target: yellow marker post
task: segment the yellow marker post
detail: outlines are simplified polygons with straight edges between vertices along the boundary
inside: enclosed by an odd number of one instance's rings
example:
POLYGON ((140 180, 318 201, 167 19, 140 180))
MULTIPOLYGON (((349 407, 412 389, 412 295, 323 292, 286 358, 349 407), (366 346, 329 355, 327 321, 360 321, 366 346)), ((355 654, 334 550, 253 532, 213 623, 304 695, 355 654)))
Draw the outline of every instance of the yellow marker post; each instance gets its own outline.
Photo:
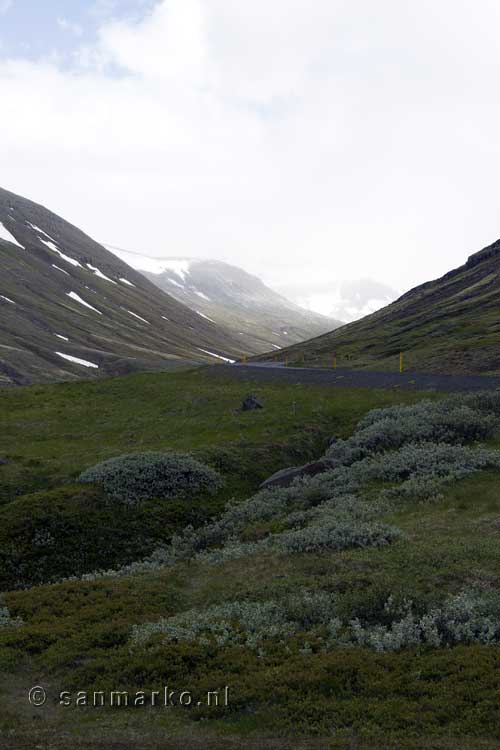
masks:
POLYGON ((286 357, 285 360, 285 367, 288 366, 288 357, 286 357))
POLYGON ((246 364, 247 359, 246 354, 243 354, 242 359, 242 364, 246 364))
POLYGON ((404 368, 403 365, 403 352, 400 352, 400 373, 403 373, 404 368))

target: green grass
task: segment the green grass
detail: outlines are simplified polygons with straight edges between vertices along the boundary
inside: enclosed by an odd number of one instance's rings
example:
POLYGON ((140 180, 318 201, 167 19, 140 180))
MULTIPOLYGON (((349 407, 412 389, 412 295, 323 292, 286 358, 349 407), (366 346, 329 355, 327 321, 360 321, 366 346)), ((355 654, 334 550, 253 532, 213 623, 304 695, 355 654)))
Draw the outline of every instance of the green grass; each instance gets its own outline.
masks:
MULTIPOLYGON (((293 748, 364 750, 433 748, 437 750, 492 750, 500 744, 500 648, 479 646, 380 654, 354 648, 321 654, 313 634, 310 653, 303 653, 295 640, 270 648, 264 657, 241 649, 183 643, 164 645, 154 639, 147 648, 131 652, 128 640, 131 626, 195 607, 200 608, 235 599, 271 599, 305 587, 336 593, 342 618, 378 611, 391 593, 427 607, 468 585, 490 588, 500 587, 500 481, 498 472, 485 472, 447 488, 444 500, 427 505, 410 500, 384 519, 404 530, 407 539, 385 548, 312 554, 254 556, 213 566, 194 561, 147 574, 6 591, 2 599, 13 615, 25 620, 22 628, 0 631, 0 687, 2 706, 0 730, 10 748, 33 744, 58 749, 72 745, 78 748, 264 748, 284 750, 294 735, 293 748), (63 709, 53 700, 60 690, 146 689, 165 684, 200 693, 227 684, 232 688, 230 708, 218 711, 195 709, 117 711, 63 709), (36 712, 27 705, 26 690, 34 683, 47 686, 50 704, 36 712)), ((250 494, 268 472, 321 453, 329 435, 347 436, 368 409, 422 398, 418 393, 251 384, 210 379, 201 371, 163 375, 142 375, 107 381, 1 391, 2 424, 0 452, 12 461, 0 469, 4 505, 0 512, 0 552, 17 539, 22 561, 43 572, 43 562, 29 549, 30 534, 39 523, 53 521, 69 566, 74 563, 70 545, 98 558, 101 546, 133 545, 128 553, 138 559, 136 543, 152 535, 165 539, 185 523, 217 515, 231 493, 236 501, 250 494), (168 509, 154 502, 134 520, 106 505, 98 490, 74 487, 75 474, 95 462, 129 450, 162 449, 192 450, 211 459, 224 473, 229 484, 221 499, 200 498, 168 509), (244 414, 237 410, 244 396, 254 391, 265 404, 264 411, 244 414), (18 480, 20 496, 12 491, 18 480)))
MULTIPOLYGON (((410 402, 419 396, 404 393, 396 396, 387 391, 353 390, 336 391, 329 386, 289 386, 233 382, 206 376, 201 369, 185 373, 136 375, 108 380, 0 390, 0 455, 10 459, 10 463, 0 468, 0 498, 6 501, 17 495, 38 489, 52 488, 74 478, 84 469, 107 458, 127 452, 166 449, 205 452, 215 447, 237 450, 244 461, 249 446, 258 447, 268 444, 276 451, 280 445, 307 442, 307 435, 323 440, 329 435, 347 435, 353 429, 358 418, 371 408, 396 402, 410 402), (255 392, 265 405, 264 410, 244 413, 239 410, 243 399, 250 392, 255 392)), ((263 465, 261 474, 264 479, 267 466, 263 465)))
MULTIPOLYGON (((267 476, 284 466, 301 464, 321 454, 330 435, 349 435, 361 415, 371 408, 393 402, 396 397, 387 391, 336 391, 330 387, 259 385, 214 379, 199 369, 182 373, 137 375, 109 380, 0 390, 0 454, 9 462, 0 467, 0 590, 25 586, 122 565, 144 557, 187 525, 198 526, 221 512, 228 500, 250 495, 267 476), (227 484, 215 499, 207 495, 173 501, 151 500, 134 509, 120 507, 97 489, 74 485, 80 472, 106 458, 129 452, 170 449, 189 451, 221 472, 227 484), (244 413, 240 409, 243 398, 254 390, 266 407, 262 410, 244 413)), ((418 396, 404 393, 396 399, 410 402, 418 396)))

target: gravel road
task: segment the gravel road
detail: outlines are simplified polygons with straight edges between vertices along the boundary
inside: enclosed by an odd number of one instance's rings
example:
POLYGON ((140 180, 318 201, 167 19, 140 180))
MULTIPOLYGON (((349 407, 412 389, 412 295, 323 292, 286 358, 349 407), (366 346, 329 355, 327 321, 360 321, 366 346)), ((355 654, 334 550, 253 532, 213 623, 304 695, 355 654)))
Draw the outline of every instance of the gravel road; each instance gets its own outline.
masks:
POLYGON ((339 387, 384 388, 399 388, 409 390, 438 391, 446 392, 488 390, 500 389, 500 376, 447 375, 433 374, 375 372, 358 370, 288 367, 273 363, 250 363, 252 364, 217 365, 207 368, 207 372, 226 376, 236 380, 246 381, 320 385, 330 384, 339 387))

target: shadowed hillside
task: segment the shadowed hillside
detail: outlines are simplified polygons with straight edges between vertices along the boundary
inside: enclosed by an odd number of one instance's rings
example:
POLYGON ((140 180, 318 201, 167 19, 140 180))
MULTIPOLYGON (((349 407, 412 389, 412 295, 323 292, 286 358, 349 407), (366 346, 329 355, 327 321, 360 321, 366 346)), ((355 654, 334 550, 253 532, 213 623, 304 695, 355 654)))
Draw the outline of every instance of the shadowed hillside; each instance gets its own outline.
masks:
MULTIPOLYGON (((434 372, 484 374, 498 374, 500 370, 500 240, 468 258, 465 264, 434 281, 428 282, 408 292, 393 303, 375 313, 332 332, 281 351, 279 359, 287 358, 290 364, 305 364, 309 366, 331 366, 335 352, 339 366, 388 370, 399 368, 399 352, 404 351, 405 369, 434 372)), ((256 358, 264 360, 271 358, 269 354, 256 358)))
POLYGON ((0 384, 18 384, 121 374, 133 371, 163 369, 188 363, 210 363, 242 356, 241 342, 229 332, 171 297, 78 229, 41 206, 0 188, 0 384))

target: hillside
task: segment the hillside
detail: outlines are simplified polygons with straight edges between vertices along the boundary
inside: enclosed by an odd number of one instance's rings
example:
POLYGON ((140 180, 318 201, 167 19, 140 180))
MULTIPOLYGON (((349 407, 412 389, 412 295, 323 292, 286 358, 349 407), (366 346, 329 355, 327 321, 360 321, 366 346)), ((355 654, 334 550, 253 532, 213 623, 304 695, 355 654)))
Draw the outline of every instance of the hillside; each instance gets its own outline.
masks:
MULTIPOLYGON (((500 374, 500 240, 471 256, 464 265, 433 281, 428 282, 411 290, 394 302, 375 313, 332 332, 280 352, 280 359, 288 358, 290 364, 305 364, 309 366, 331 366, 335 352, 339 366, 385 370, 396 370, 399 366, 399 352, 404 351, 404 365, 407 370, 449 373, 500 374)), ((270 359, 269 353, 256 359, 270 359)))
POLYGON ((340 321, 303 309, 269 288, 257 277, 236 266, 221 261, 190 258, 148 258, 116 248, 109 249, 142 273, 161 289, 187 306, 230 330, 236 335, 246 353, 260 353, 272 349, 276 351, 291 344, 298 343, 336 328, 341 325, 340 321))
MULTIPOLYGON (((499 522, 500 393, 443 395, 384 390, 278 383, 235 382, 224 378, 224 368, 196 368, 188 372, 135 374, 125 377, 0 390, 0 684, 2 749, 104 750, 366 750, 497 750, 499 742, 500 598, 499 522), (174 496, 149 482, 147 495, 129 502, 101 482, 78 482, 79 474, 110 458, 141 451, 181 452, 218 472, 225 484, 174 496), (272 473, 308 461, 321 464, 324 472, 287 487, 258 488, 272 473), (237 408, 251 390, 265 409, 243 413, 237 408), (33 685, 45 690, 46 705, 29 705, 33 685), (228 702, 207 702, 208 692, 229 690, 228 702), (180 691, 193 696, 192 705, 179 703, 180 691), (175 698, 164 707, 165 685, 175 698), (160 702, 152 703, 153 691, 160 691, 160 702)), ((116 473, 125 493, 141 475, 116 473)))
POLYGON ((223 358, 236 359, 242 352, 240 341, 228 332, 160 290, 143 276, 78 229, 43 207, 0 188, 0 385, 18 384, 121 374, 133 371, 163 369, 187 363, 215 363, 223 358))

